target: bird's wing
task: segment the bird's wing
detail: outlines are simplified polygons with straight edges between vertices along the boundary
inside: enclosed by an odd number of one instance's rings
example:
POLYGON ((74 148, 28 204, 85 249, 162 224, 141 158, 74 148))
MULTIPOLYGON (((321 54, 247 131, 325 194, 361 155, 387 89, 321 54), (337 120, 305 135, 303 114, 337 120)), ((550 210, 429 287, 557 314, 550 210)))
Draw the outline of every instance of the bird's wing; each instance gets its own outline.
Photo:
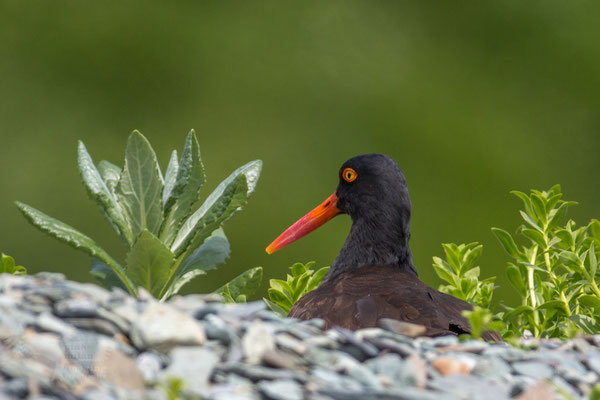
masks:
POLYGON ((445 295, 427 286, 411 273, 406 273, 390 267, 372 267, 361 271, 346 273, 325 282, 315 290, 300 299, 292 309, 289 316, 302 319, 323 318, 327 323, 328 327, 339 326, 350 329, 357 329, 376 326, 379 318, 389 318, 425 325, 431 334, 457 334, 471 332, 468 323, 461 315, 462 310, 472 308, 469 304, 450 296, 445 295))

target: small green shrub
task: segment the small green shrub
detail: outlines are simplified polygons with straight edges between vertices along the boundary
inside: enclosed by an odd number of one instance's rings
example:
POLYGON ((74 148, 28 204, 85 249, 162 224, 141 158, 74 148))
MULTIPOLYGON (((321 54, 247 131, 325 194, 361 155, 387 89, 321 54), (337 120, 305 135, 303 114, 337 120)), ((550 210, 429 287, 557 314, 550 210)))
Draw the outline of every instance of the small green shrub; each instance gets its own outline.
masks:
POLYGON ((129 250, 123 267, 93 240, 72 227, 18 201, 17 206, 33 225, 59 240, 87 253, 93 257, 92 274, 106 287, 120 286, 136 296, 136 288, 141 286, 157 298, 164 300, 177 293, 184 284, 225 262, 230 252, 229 244, 221 225, 243 207, 256 186, 262 166, 261 160, 253 161, 237 169, 208 196, 200 207, 194 210, 200 190, 205 180, 204 168, 200 156, 200 149, 194 130, 188 134, 180 160, 173 150, 164 178, 159 167, 155 153, 147 139, 136 130, 128 138, 123 169, 105 160, 95 165, 82 142, 78 146, 78 166, 85 187, 129 250))
POLYGON ((0 259, 0 273, 6 273, 18 275, 23 275, 27 274, 27 269, 23 266, 19 266, 15 265, 14 258, 2 253, 0 259))
POLYGON ((290 267, 291 275, 287 274, 286 280, 274 279, 269 279, 270 287, 268 290, 269 299, 264 299, 270 309, 286 317, 295 303, 304 295, 318 287, 330 268, 324 267, 317 270, 313 269, 315 261, 304 264, 300 263, 296 263, 290 267))
POLYGON ((436 273, 449 284, 440 286, 440 290, 476 305, 474 312, 465 312, 474 328, 473 337, 477 337, 475 326, 484 326, 484 330, 493 326, 500 327, 504 337, 520 337, 527 330, 537 337, 571 337, 578 332, 593 334, 600 332, 600 272, 598 266, 600 243, 600 221, 594 220, 579 228, 572 219, 563 224, 568 207, 577 203, 563 200, 560 186, 556 185, 547 191, 531 190, 530 195, 516 191, 510 192, 521 199, 524 209, 519 212, 525 224, 518 227, 516 231, 522 244, 519 246, 511 234, 500 228, 491 229, 511 259, 506 270, 509 281, 519 294, 521 304, 516 307, 503 306, 504 310, 494 314, 489 310, 493 292, 493 278, 479 280, 480 268, 473 266, 481 254, 481 247, 475 243, 458 245, 452 244, 443 245, 446 253, 446 260, 435 257, 433 265, 436 273))
POLYGON ((473 243, 456 245, 455 243, 442 244, 446 257, 446 261, 438 257, 433 257, 433 266, 436 273, 440 278, 448 283, 448 285, 441 285, 438 290, 483 308, 489 308, 493 294, 495 277, 487 278, 479 281, 480 267, 474 265, 481 255, 483 246, 475 242, 473 243))
POLYGON ((567 221, 565 225, 561 225, 566 216, 567 208, 577 203, 563 200, 560 186, 556 185, 548 191, 531 190, 529 195, 516 191, 511 192, 522 200, 524 208, 520 213, 525 223, 518 228, 517 232, 524 243, 519 247, 510 233, 498 228, 491 228, 512 260, 507 265, 508 278, 521 297, 521 306, 509 309, 503 316, 514 334, 521 335, 526 328, 538 337, 556 337, 569 335, 575 328, 589 334, 600 332, 600 326, 598 314, 600 310, 600 272, 598 268, 598 248, 600 248, 600 223, 596 220, 578 228, 573 220, 567 221))

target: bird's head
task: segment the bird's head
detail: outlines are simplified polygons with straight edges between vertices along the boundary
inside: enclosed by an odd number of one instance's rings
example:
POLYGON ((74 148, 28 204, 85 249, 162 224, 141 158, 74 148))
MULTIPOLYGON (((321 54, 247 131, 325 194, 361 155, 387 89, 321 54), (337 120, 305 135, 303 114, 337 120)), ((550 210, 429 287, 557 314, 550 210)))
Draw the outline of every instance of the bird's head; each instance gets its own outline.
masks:
POLYGON ((395 161, 389 156, 382 154, 366 154, 351 158, 344 163, 339 171, 339 183, 335 192, 322 203, 291 226, 269 245, 265 251, 270 254, 299 239, 322 225, 337 215, 342 213, 350 215, 354 223, 360 221, 372 226, 373 229, 381 228, 379 224, 383 221, 395 222, 405 220, 407 226, 410 219, 411 205, 404 175, 395 161))

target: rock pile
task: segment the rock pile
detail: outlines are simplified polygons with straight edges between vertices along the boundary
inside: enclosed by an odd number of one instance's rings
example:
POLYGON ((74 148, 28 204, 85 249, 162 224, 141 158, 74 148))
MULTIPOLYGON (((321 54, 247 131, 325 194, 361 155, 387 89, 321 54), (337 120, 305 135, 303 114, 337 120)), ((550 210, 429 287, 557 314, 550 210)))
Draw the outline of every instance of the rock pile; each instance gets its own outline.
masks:
POLYGON ((459 342, 456 337, 412 338, 406 335, 417 334, 419 329, 393 321, 383 324, 385 329, 374 328, 353 332, 337 329, 322 332, 320 320, 301 322, 280 317, 267 310, 262 302, 231 305, 220 304, 218 297, 193 295, 177 297, 162 305, 143 292, 137 300, 120 291, 107 291, 95 285, 67 281, 60 275, 46 273, 33 276, 0 275, 0 399, 76 399, 97 400, 120 399, 271 399, 276 400, 325 399, 519 399, 586 398, 600 377, 600 335, 567 341, 551 340, 522 340, 519 348, 506 344, 490 344, 478 341, 459 342))

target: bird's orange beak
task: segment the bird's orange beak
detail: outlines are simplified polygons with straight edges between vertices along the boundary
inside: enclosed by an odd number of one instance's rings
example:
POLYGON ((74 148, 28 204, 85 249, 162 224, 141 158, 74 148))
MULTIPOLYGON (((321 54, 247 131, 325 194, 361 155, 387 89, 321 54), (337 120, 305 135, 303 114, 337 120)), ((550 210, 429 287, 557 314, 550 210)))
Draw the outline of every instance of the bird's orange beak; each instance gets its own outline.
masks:
POLYGON ((338 198, 335 193, 334 193, 321 204, 315 208, 287 229, 266 248, 266 251, 269 255, 306 235, 321 226, 341 212, 337 207, 338 198))

